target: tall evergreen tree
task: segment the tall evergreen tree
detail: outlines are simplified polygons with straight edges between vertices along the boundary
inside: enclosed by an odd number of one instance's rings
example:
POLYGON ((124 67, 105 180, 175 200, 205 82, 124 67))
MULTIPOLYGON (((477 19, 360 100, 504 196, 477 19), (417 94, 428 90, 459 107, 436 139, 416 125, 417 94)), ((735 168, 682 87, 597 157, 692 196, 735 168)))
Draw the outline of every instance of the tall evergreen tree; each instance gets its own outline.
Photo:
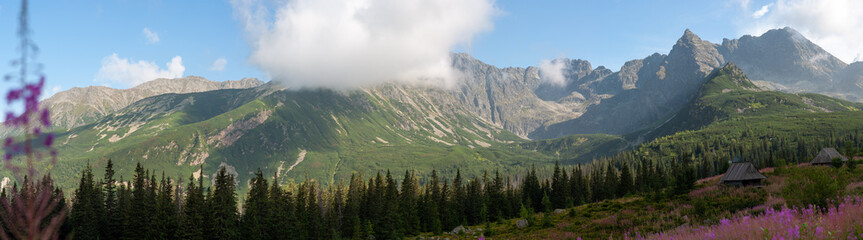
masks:
POLYGON ((124 238, 129 239, 153 239, 156 237, 150 234, 155 232, 150 226, 153 221, 153 209, 155 209, 153 196, 150 191, 150 184, 149 175, 142 166, 138 163, 135 170, 135 174, 131 188, 131 196, 129 213, 126 217, 128 226, 125 228, 124 238))
POLYGON ((523 202, 527 205, 526 207, 530 208, 534 211, 541 211, 543 208, 541 201, 542 201, 543 192, 536 172, 536 168, 532 166, 530 171, 526 175, 522 184, 523 202))
POLYGON ((241 229, 243 238, 256 239, 269 239, 272 237, 268 233, 267 224, 265 221, 271 212, 268 205, 269 201, 268 196, 269 186, 260 169, 255 172, 255 176, 250 181, 251 185, 244 205, 243 206, 244 209, 241 221, 241 229))
POLYGON ((70 216, 70 221, 76 238, 81 239, 99 239, 101 235, 100 229, 104 220, 104 204, 102 198, 101 187, 94 182, 92 168, 88 165, 82 172, 82 176, 75 195, 76 196, 73 200, 70 216))
POLYGON ((555 162, 552 178, 551 189, 552 189, 551 198, 552 204, 554 208, 563 208, 567 207, 568 198, 571 198, 570 195, 569 179, 565 171, 561 169, 558 162, 555 162))
POLYGON ((113 164, 111 159, 108 159, 105 169, 105 174, 102 182, 105 196, 104 205, 106 215, 104 225, 105 226, 102 230, 102 239, 119 239, 120 237, 122 226, 121 227, 123 215, 119 211, 117 197, 117 182, 114 177, 115 172, 113 168, 113 164))
POLYGON ((404 232, 406 234, 417 234, 421 229, 420 219, 418 210, 419 206, 418 200, 419 188, 417 180, 411 171, 406 170, 405 175, 402 181, 401 189, 399 197, 399 212, 401 216, 404 232))
POLYGON ((205 229, 204 222, 207 217, 205 214, 205 210, 206 206, 203 191, 202 182, 203 176, 199 177, 198 181, 195 181, 194 177, 190 176, 185 198, 182 219, 180 225, 182 239, 188 239, 201 240, 205 238, 205 229))
POLYGON ((634 191, 633 181, 633 177, 629 165, 624 163, 621 169, 619 185, 617 189, 618 191, 617 196, 623 196, 630 193, 634 191))
POLYGON ((215 184, 212 193, 212 197, 208 199, 210 211, 210 217, 212 224, 207 234, 210 239, 235 239, 239 237, 237 229, 238 224, 237 203, 235 188, 235 183, 234 176, 227 173, 227 169, 223 166, 219 170, 215 178, 215 184))
POLYGON ((178 238, 179 229, 178 215, 178 211, 173 198, 174 192, 173 185, 170 178, 166 179, 163 172, 156 196, 156 213, 154 219, 154 226, 156 239, 174 239, 178 238))

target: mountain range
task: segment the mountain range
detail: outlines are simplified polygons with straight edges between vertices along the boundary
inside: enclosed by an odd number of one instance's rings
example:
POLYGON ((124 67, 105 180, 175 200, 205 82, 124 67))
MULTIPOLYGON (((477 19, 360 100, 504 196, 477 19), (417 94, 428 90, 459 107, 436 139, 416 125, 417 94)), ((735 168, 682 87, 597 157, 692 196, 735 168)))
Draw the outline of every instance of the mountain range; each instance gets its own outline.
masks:
POLYGON ((77 88, 57 94, 43 102, 51 109, 61 156, 54 173, 59 183, 74 182, 85 161, 98 166, 112 158, 120 175, 130 176, 136 162, 178 178, 205 177, 223 165, 244 182, 256 168, 281 175, 284 181, 309 177, 330 183, 339 182, 354 173, 387 169, 395 171, 436 169, 446 175, 460 169, 466 176, 477 176, 487 169, 511 172, 564 160, 573 163, 611 154, 646 141, 685 130, 693 130, 742 114, 820 112, 860 111, 858 102, 863 93, 863 63, 845 64, 790 28, 771 30, 758 37, 746 36, 719 44, 709 43, 687 29, 668 54, 653 54, 643 59, 628 61, 616 72, 601 66, 595 68, 586 60, 556 59, 554 63, 563 64, 564 85, 548 81, 539 67, 495 67, 462 53, 452 54, 452 66, 465 76, 455 87, 446 89, 391 83, 347 91, 320 89, 287 89, 276 81, 264 83, 256 79, 216 82, 197 77, 155 80, 126 90, 97 87, 77 88))

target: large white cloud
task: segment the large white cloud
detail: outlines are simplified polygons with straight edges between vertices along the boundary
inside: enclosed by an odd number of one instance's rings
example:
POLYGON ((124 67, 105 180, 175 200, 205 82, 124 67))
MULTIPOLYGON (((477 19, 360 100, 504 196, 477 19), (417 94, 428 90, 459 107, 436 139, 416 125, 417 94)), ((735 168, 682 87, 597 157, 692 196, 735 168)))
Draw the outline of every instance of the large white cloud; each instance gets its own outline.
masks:
POLYGON ((121 58, 115 53, 102 59, 102 64, 95 77, 95 81, 99 82, 114 83, 124 86, 134 86, 144 82, 160 78, 178 78, 183 76, 185 69, 180 56, 173 57, 170 62, 166 63, 166 69, 162 69, 152 61, 136 61, 129 59, 121 58))
MULTIPOLYGON (((744 33, 758 35, 770 29, 789 26, 799 31, 805 36, 835 56, 846 62, 863 61, 863 10, 863 1, 857 0, 778 0, 769 4, 769 13, 766 7, 755 12, 742 28, 744 33), (763 14, 758 14, 760 10, 765 10, 763 14)), ((744 7, 744 11, 749 11, 744 7)))
POLYGON ((351 88, 392 80, 427 83, 434 85, 453 85, 457 75, 451 68, 450 52, 457 46, 467 46, 475 35, 492 28, 492 18, 497 12, 493 0, 293 0, 285 2, 264 2, 257 0, 232 0, 235 15, 245 26, 253 51, 249 59, 275 79, 287 83, 293 87, 310 87, 351 88))

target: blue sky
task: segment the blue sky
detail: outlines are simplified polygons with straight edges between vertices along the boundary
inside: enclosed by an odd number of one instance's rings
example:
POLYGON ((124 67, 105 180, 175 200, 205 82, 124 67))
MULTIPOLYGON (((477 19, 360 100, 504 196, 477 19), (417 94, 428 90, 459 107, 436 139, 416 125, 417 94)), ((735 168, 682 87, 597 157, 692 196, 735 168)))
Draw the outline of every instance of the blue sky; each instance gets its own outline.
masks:
MULTIPOLYGON (((861 45, 842 46, 838 44, 852 41, 863 42, 863 37, 857 38, 862 28, 828 31, 817 24, 836 24, 830 16, 837 15, 851 22, 848 27, 862 27, 863 18, 855 13, 836 14, 830 11, 847 11, 848 5, 859 6, 852 0, 836 0, 844 5, 828 4, 824 10, 808 10, 823 5, 824 1, 790 0, 775 2, 768 0, 691 1, 543 1, 500 0, 492 3, 498 10, 489 16, 493 27, 478 26, 468 44, 461 42, 450 47, 454 51, 465 51, 483 61, 500 67, 513 66, 521 67, 537 65, 541 60, 562 57, 588 59, 595 67, 601 65, 616 70, 626 61, 644 57, 655 52, 667 53, 686 27, 708 41, 719 42, 724 38, 736 38, 745 33, 759 34, 770 28, 791 25, 847 62, 851 61, 861 45), (810 20, 800 21, 805 14, 810 20)), ((261 67, 261 61, 249 61, 254 51, 250 44, 255 38, 235 15, 236 6, 226 0, 192 0, 174 1, 152 0, 98 0, 90 1, 66 0, 40 1, 31 2, 31 18, 34 40, 41 50, 36 60, 44 64, 49 93, 74 87, 101 85, 119 88, 127 88, 138 82, 114 80, 137 72, 109 76, 99 75, 105 61, 123 62, 157 67, 159 76, 196 75, 219 81, 255 77, 268 81, 274 66, 261 67), (180 55, 183 69, 170 70, 167 64, 180 55), (213 67, 217 59, 223 59, 224 67, 213 67)), ((0 0, 0 58, 7 62, 15 57, 17 39, 15 35, 20 0, 0 0)), ((0 69, 4 74, 14 70, 5 63, 0 69)), ((9 83, 2 83, 0 87, 7 88, 9 83)))

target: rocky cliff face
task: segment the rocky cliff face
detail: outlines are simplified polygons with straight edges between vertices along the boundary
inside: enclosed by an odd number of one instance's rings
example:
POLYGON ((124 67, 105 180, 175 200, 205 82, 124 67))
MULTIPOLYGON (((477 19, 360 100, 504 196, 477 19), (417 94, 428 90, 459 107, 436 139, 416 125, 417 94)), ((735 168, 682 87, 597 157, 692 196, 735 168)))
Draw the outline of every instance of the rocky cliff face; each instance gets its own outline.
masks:
POLYGON ((51 109, 52 124, 56 127, 66 129, 90 123, 119 110, 135 102, 145 98, 168 93, 188 93, 209 91, 223 89, 240 89, 256 87, 262 85, 262 81, 252 78, 246 78, 241 80, 220 82, 208 80, 204 78, 195 76, 173 79, 156 79, 128 89, 116 89, 99 86, 94 86, 82 88, 74 88, 58 93, 43 101, 43 105, 51 109))
POLYGON ((618 72, 598 81, 619 88, 617 94, 590 107, 583 115, 578 118, 540 128, 530 134, 530 138, 554 138, 577 133, 594 133, 625 134, 639 129, 666 118, 677 110, 686 102, 693 98, 698 88, 705 82, 704 77, 724 62, 723 58, 709 42, 702 40, 687 29, 667 56, 655 54, 644 59, 627 62, 618 72))

